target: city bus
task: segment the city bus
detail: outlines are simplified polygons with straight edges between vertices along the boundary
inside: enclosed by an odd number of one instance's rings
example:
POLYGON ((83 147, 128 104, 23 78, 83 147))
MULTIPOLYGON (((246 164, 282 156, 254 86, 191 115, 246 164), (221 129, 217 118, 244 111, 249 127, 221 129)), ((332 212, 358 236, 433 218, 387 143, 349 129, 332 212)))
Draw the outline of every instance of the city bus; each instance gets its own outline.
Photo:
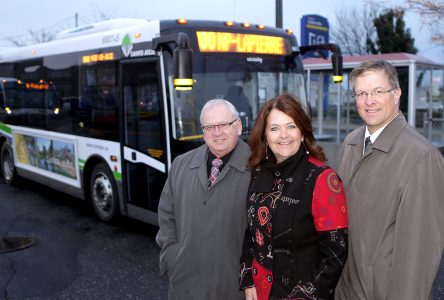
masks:
POLYGON ((0 51, 0 171, 5 183, 13 183, 22 176, 90 202, 99 220, 109 222, 121 215, 157 225, 157 209, 160 195, 173 158, 204 143, 199 119, 202 106, 208 100, 218 98, 227 99, 237 107, 243 126, 242 138, 246 139, 261 105, 281 93, 289 93, 296 96, 305 106, 307 102, 301 55, 305 52, 327 47, 333 53, 335 74, 340 76, 342 60, 339 49, 333 44, 318 46, 299 47, 295 37, 291 31, 256 24, 182 19, 154 21, 139 19, 115 19, 63 31, 51 42, 0 51))

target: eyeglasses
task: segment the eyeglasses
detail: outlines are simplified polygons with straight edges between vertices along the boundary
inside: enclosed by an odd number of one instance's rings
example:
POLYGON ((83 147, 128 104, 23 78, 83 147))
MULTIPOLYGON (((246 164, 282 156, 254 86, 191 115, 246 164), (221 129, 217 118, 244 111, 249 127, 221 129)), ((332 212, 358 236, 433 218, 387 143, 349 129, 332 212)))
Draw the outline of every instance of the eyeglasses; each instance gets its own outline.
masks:
POLYGON ((211 132, 215 130, 217 128, 220 130, 227 130, 233 123, 237 121, 237 119, 234 120, 230 122, 224 123, 223 123, 212 125, 204 125, 202 126, 202 130, 206 132, 211 132))
POLYGON ((394 91, 394 90, 398 88, 396 87, 393 88, 388 90, 384 90, 380 88, 374 90, 370 92, 366 92, 362 91, 354 94, 353 97, 358 100, 362 100, 367 99, 370 94, 374 99, 380 99, 387 93, 394 91))

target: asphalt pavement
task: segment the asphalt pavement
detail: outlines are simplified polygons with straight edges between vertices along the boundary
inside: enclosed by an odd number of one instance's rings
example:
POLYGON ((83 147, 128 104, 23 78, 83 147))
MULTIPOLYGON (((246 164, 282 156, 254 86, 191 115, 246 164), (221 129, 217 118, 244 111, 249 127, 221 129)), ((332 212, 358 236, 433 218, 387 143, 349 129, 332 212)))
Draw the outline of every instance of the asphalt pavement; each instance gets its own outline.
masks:
POLYGON ((0 237, 25 236, 36 238, 36 242, 28 248, 0 254, 0 299, 21 299, 43 300, 76 299, 167 299, 167 280, 159 276, 158 259, 159 249, 154 240, 158 228, 137 221, 125 219, 114 225, 105 224, 97 220, 84 202, 56 191, 28 181, 23 181, 18 188, 0 183, 0 237))
MULTIPOLYGON (((97 220, 85 202, 35 183, 24 180, 17 188, 0 182, 0 237, 23 236, 35 238, 35 243, 27 248, 12 252, 0 253, 0 300, 44 300, 109 299, 167 299, 167 279, 159 277, 158 261, 159 249, 154 240, 157 231, 157 227, 132 220, 124 219, 114 225, 105 224, 97 220)), ((442 259, 440 268, 434 284, 434 300, 444 300, 444 263, 442 259)))

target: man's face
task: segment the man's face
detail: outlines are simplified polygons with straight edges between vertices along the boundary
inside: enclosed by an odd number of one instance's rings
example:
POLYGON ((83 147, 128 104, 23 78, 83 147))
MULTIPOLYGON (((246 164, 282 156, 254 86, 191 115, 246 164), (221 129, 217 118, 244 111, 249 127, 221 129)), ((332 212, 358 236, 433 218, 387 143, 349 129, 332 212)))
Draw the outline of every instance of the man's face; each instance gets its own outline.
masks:
POLYGON ((221 157, 229 153, 237 145, 238 138, 242 131, 242 125, 239 119, 235 120, 232 113, 230 111, 225 105, 219 104, 206 109, 204 112, 202 126, 206 126, 210 128, 204 130, 204 140, 211 152, 217 157, 221 157), (221 125, 219 126, 212 126, 214 125, 221 125))
POLYGON ((388 123, 395 117, 399 110, 399 103, 401 94, 401 90, 391 85, 387 75, 382 71, 376 70, 378 71, 367 71, 355 79, 354 88, 357 109, 360 116, 366 124, 371 134, 388 123))

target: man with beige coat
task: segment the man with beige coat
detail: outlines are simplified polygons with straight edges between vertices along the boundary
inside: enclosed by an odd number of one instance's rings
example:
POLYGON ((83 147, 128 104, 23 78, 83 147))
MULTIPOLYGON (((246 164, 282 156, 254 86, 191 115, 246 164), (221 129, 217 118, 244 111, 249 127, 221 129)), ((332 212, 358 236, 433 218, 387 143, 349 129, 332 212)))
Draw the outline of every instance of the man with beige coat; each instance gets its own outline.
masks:
POLYGON ((439 266, 444 244, 444 158, 428 141, 406 122, 405 118, 399 110, 401 92, 396 71, 392 65, 382 60, 363 62, 351 72, 350 79, 354 89, 354 95, 358 112, 365 124, 348 135, 342 146, 338 172, 344 184, 348 207, 349 243, 349 255, 337 287, 335 299, 359 300, 364 299, 374 300, 378 299, 387 300, 431 299, 432 284, 439 266))

